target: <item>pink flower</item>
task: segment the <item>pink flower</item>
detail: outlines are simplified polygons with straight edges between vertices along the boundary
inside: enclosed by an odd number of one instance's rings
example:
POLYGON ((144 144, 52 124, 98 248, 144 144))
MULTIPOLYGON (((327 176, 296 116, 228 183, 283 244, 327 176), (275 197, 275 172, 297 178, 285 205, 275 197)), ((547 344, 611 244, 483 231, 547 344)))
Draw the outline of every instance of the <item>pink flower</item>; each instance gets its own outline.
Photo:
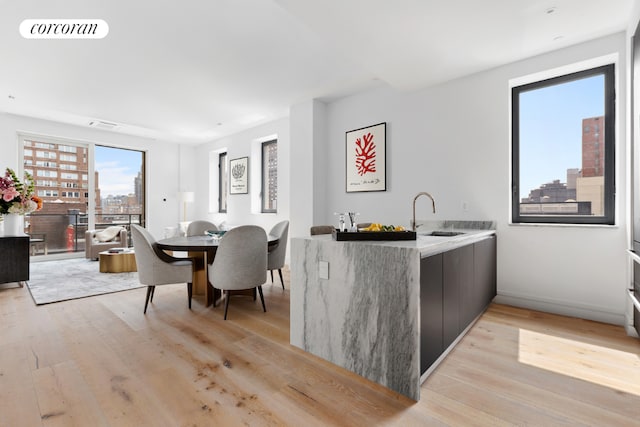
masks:
POLYGON ((9 202, 20 195, 21 194, 17 191, 16 191, 15 187, 10 187, 2 191, 2 196, 4 201, 9 202))

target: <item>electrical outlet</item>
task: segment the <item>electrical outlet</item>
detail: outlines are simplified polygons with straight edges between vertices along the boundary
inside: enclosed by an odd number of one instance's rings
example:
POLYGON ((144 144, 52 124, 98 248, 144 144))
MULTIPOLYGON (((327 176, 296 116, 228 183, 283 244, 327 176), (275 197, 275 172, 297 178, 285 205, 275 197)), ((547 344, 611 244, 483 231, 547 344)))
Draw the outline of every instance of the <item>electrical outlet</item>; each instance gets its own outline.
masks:
POLYGON ((329 278, 329 263, 326 261, 319 261, 318 268, 319 279, 323 279, 328 280, 329 278))
POLYGON ((464 200, 463 200, 461 204, 462 208, 462 211, 467 212, 469 210, 469 206, 468 201, 464 200))

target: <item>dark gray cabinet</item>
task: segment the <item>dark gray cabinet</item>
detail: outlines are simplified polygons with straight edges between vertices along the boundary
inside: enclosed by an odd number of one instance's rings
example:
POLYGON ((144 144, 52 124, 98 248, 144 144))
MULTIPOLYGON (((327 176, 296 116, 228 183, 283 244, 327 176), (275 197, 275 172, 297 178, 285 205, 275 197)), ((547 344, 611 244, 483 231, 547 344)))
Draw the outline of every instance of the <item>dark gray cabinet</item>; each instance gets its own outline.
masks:
POLYGON ((5 237, 0 237, 0 283, 20 282, 29 280, 29 236, 7 236, 5 237))
POLYGON ((478 242, 439 254, 421 259, 420 283, 421 331, 421 375, 425 372, 487 306, 496 295, 496 238, 493 236, 478 242))
POLYGON ((462 302, 470 297, 469 290, 473 289, 474 285, 474 245, 469 245, 443 253, 443 260, 443 349, 446 349, 458 336, 470 321, 465 321, 468 310, 462 302))
POLYGON ((443 278, 443 254, 439 254, 421 259, 420 292, 420 299, 421 315, 420 324, 421 330, 420 350, 421 372, 422 373, 435 362, 442 352, 443 338, 443 306, 442 302, 443 298, 443 288, 442 284, 443 278))
POLYGON ((496 285, 497 281, 496 236, 478 242, 474 244, 474 287, 473 289, 475 302, 472 306, 472 316, 471 320, 475 319, 479 314, 483 312, 496 295, 497 293, 496 285))

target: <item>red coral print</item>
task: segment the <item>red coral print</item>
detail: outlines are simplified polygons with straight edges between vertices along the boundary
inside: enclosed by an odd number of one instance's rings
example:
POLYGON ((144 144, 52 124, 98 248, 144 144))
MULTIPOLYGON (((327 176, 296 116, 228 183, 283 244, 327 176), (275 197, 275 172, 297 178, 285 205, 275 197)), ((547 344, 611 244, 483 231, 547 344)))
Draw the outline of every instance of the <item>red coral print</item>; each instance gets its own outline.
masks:
POLYGON ((373 140, 373 136, 370 132, 363 136, 363 141, 358 137, 355 142, 356 148, 356 157, 355 159, 357 171, 360 176, 370 172, 376 172, 375 160, 376 156, 375 150, 376 146, 373 140))

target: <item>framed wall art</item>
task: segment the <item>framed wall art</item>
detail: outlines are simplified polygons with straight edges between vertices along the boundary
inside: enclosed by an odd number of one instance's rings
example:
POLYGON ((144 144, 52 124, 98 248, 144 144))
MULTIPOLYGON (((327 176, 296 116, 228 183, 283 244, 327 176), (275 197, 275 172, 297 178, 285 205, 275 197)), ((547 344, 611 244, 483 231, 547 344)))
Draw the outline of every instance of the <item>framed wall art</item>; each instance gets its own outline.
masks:
POLYGON ((248 194, 248 157, 242 157, 244 158, 231 159, 229 164, 230 176, 229 175, 230 194, 248 194))
POLYGON ((346 132, 346 192, 386 191, 386 122, 367 127, 346 132))

